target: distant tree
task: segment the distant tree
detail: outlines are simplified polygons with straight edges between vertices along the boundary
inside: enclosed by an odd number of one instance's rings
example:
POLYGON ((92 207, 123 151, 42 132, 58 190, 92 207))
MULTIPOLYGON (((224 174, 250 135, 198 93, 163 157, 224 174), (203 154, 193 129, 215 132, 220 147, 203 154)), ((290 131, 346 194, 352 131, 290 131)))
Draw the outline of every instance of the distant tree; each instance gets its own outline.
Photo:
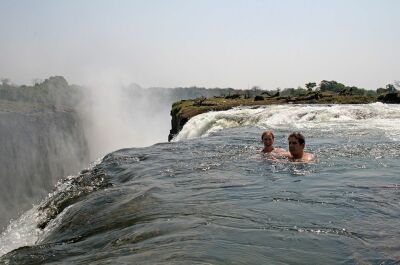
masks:
POLYGON ((307 94, 307 90, 303 88, 300 86, 298 88, 294 90, 294 94, 295 96, 299 96, 306 95, 307 94))
POLYGON ((316 87, 317 84, 314 82, 308 82, 310 83, 306 83, 305 85, 307 89, 309 92, 312 91, 313 88, 316 87))
POLYGON ((392 93, 397 91, 394 85, 392 84, 387 84, 386 87, 387 92, 392 93))
POLYGON ((365 89, 356 87, 354 86, 350 87, 346 87, 348 88, 351 95, 365 95, 366 93, 365 89))
POLYGON ((364 90, 364 95, 366 96, 375 97, 377 96, 377 92, 373 90, 362 89, 364 90))
POLYGON ((338 93, 344 89, 346 88, 346 86, 342 84, 332 80, 332 81, 322 80, 319 86, 321 92, 329 91, 331 92, 338 93))
POLYGON ((253 86, 251 89, 251 97, 255 97, 257 95, 261 94, 261 88, 258 86, 253 86))
POLYGON ((293 88, 285 88, 281 93, 282 96, 287 96, 294 95, 295 89, 293 88))
POLYGON ((384 88, 378 88, 376 91, 377 94, 382 94, 387 92, 388 91, 384 88))
POLYGON ((64 88, 68 87, 68 83, 64 77, 62 76, 51 76, 43 82, 43 84, 51 89, 56 88, 64 88))

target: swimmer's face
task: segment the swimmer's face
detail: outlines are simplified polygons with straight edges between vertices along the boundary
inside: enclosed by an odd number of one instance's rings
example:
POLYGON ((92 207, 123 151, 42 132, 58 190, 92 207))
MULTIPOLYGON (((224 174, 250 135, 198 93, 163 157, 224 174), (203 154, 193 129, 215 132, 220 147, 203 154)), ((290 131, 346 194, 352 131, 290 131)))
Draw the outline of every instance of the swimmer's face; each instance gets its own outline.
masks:
POLYGON ((265 134, 262 140, 264 144, 264 146, 269 146, 273 145, 274 141, 274 139, 271 134, 265 134))
POLYGON ((289 146, 289 150, 292 155, 294 155, 298 154, 302 152, 304 148, 304 144, 300 144, 298 140, 294 137, 289 137, 288 142, 289 146))

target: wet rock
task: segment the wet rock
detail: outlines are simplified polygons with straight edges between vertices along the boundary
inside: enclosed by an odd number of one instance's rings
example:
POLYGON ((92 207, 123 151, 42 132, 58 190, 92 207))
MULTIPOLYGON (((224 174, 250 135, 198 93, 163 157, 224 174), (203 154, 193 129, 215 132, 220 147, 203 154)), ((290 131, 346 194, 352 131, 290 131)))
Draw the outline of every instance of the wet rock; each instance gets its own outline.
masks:
POLYGON ((387 93, 379 96, 378 99, 379 102, 393 104, 399 104, 400 102, 400 94, 399 92, 396 92, 392 93, 387 93))

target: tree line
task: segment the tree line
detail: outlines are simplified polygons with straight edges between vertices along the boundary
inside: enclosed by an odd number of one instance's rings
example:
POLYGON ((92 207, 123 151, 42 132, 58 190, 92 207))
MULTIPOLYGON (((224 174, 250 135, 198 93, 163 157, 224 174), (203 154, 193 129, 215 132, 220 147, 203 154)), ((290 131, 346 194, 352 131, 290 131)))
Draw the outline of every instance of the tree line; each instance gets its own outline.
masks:
MULTIPOLYGON (((331 81, 323 80, 318 84, 315 82, 309 82, 303 87, 265 90, 255 85, 250 89, 219 88, 189 87, 163 88, 152 88, 144 89, 137 85, 133 84, 123 88, 127 95, 134 97, 150 97, 161 96, 165 99, 172 101, 184 99, 219 97, 233 98, 237 97, 252 98, 259 96, 266 97, 283 96, 281 97, 290 96, 296 97, 318 92, 329 93, 347 96, 358 95, 378 97, 379 95, 398 92, 400 88, 400 81, 394 81, 393 84, 388 84, 375 90, 370 90, 353 86, 348 86, 336 81, 331 81)), ((85 88, 77 85, 69 85, 65 78, 61 76, 53 76, 43 81, 35 80, 34 84, 29 86, 25 85, 19 86, 12 84, 10 80, 6 78, 0 79, 0 99, 4 99, 14 101, 23 101, 36 102, 56 105, 60 104, 70 106, 76 106, 82 97, 85 88)))
POLYGON ((25 85, 18 86, 11 83, 10 80, 5 78, 1 79, 0 90, 0 99, 12 101, 19 101, 41 103, 55 105, 63 105, 73 107, 79 102, 82 94, 82 88, 75 85, 69 85, 65 78, 61 76, 53 76, 43 81, 36 80, 34 84, 29 86, 25 85))

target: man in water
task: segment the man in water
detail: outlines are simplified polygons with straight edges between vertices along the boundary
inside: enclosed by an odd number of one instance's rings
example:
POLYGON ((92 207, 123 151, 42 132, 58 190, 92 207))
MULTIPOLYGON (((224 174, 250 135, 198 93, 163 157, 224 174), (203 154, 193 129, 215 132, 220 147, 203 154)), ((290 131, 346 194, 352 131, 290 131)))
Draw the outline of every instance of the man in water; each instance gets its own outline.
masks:
POLYGON ((261 138, 264 145, 262 152, 266 154, 277 154, 285 152, 285 150, 281 148, 274 148, 273 143, 274 145, 274 135, 272 131, 264 131, 262 134, 261 138))
POLYGON ((288 138, 289 151, 290 152, 284 155, 287 156, 290 161, 301 162, 309 162, 313 160, 314 156, 310 153, 308 153, 304 152, 305 143, 305 139, 303 135, 302 134, 298 132, 293 132, 295 133, 290 134, 288 138))

